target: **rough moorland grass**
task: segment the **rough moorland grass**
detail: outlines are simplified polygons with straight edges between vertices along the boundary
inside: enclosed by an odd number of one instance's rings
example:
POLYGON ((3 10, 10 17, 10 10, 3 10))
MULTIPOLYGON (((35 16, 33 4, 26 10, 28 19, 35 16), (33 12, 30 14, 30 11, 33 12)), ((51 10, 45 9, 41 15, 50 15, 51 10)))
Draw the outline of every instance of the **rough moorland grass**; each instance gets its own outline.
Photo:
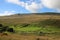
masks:
POLYGON ((52 27, 53 26, 49 27, 45 28, 47 27, 13 27, 13 28, 16 32, 17 33, 23 32, 27 33, 31 32, 30 33, 34 32, 39 33, 39 32, 50 33, 56 33, 54 32, 60 33, 60 28, 52 27))

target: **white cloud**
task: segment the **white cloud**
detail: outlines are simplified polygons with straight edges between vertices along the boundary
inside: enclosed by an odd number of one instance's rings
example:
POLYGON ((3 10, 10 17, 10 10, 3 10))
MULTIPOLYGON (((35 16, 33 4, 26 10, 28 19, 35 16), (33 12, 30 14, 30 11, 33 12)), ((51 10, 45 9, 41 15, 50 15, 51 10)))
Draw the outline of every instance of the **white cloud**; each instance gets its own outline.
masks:
POLYGON ((5 0, 8 2, 14 3, 15 4, 19 4, 19 0, 5 0))
POLYGON ((41 4, 39 4, 35 2, 32 0, 27 1, 26 3, 22 1, 19 0, 6 0, 7 2, 13 3, 13 4, 16 4, 25 8, 26 9, 30 11, 33 12, 33 13, 38 11, 38 9, 41 9, 42 7, 41 4), (28 2, 30 2, 28 3, 28 2), (29 4, 30 3, 30 4, 29 4))
POLYGON ((38 10, 38 9, 42 8, 41 4, 38 4, 34 2, 32 2, 31 5, 29 5, 27 4, 25 8, 28 10, 30 10, 32 12, 37 12, 38 10))
POLYGON ((42 3, 45 7, 57 10, 60 10, 60 0, 41 0, 42 3))
POLYGON ((41 3, 37 3, 36 4, 36 0, 29 0, 26 2, 25 2, 18 0, 6 0, 6 1, 11 3, 16 4, 23 7, 28 10, 32 12, 37 12, 38 10, 43 8, 44 7, 51 8, 49 9, 54 9, 58 11, 60 11, 60 0, 37 0, 37 1, 41 1, 41 3), (43 6, 42 7, 42 5, 43 5, 43 6))
POLYGON ((2 12, 4 13, 0 13, 0 16, 7 16, 15 14, 14 12, 16 11, 10 11, 12 12, 6 11, 2 12))
POLYGON ((24 2, 17 0, 7 0, 5 1, 11 3, 16 4, 22 6, 26 5, 25 4, 24 2))

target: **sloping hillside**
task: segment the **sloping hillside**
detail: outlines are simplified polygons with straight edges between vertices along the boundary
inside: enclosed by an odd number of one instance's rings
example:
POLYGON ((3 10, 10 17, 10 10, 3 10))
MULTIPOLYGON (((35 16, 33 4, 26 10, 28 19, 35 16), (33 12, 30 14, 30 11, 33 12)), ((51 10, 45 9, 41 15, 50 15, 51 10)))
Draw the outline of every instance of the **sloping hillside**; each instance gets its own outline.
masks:
POLYGON ((36 13, 32 14, 18 14, 7 16, 0 16, 0 32, 3 32, 1 33, 0 34, 0 40, 60 40, 60 14, 58 13, 44 13, 42 14, 36 13))
POLYGON ((46 19, 57 19, 57 20, 60 20, 60 15, 58 13, 57 14, 56 13, 55 14, 53 13, 53 14, 47 14, 47 13, 43 13, 43 14, 35 13, 35 14, 15 14, 15 15, 11 15, 11 16, 2 16, 2 17, 0 17, 0 23, 3 23, 3 24, 20 24, 20 23, 32 23, 32 22, 37 22, 38 21, 46 20, 46 19), (54 15, 53 15, 54 14, 54 15))

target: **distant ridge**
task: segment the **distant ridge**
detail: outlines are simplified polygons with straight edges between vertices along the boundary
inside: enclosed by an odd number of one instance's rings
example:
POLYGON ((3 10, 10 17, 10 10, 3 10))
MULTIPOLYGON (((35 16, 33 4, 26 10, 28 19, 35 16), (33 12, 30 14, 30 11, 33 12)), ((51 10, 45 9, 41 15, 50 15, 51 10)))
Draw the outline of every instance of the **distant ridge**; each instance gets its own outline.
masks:
POLYGON ((44 12, 46 13, 33 13, 31 14, 42 15, 60 15, 60 13, 48 12, 44 12))
POLYGON ((25 14, 21 14, 19 13, 14 15, 60 15, 60 13, 50 12, 46 12, 44 13, 31 13, 25 14))
MULTIPOLYGON (((45 12, 43 13, 26 13, 20 14, 22 13, 18 13, 11 15, 6 15, 9 16, 17 16, 28 15, 60 15, 60 13, 54 12, 45 12)), ((2 17, 4 17, 3 15, 2 17)), ((1 16, 0 15, 0 17, 1 17, 1 16)))

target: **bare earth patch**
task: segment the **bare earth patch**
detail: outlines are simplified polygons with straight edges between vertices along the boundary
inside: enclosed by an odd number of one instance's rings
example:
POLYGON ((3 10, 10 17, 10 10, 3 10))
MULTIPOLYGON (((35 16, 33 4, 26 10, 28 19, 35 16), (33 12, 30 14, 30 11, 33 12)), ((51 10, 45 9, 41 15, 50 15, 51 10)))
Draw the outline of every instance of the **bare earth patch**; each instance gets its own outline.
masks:
POLYGON ((60 40, 60 36, 42 36, 30 35, 23 35, 13 34, 3 35, 3 37, 1 33, 0 36, 0 40, 60 40))

